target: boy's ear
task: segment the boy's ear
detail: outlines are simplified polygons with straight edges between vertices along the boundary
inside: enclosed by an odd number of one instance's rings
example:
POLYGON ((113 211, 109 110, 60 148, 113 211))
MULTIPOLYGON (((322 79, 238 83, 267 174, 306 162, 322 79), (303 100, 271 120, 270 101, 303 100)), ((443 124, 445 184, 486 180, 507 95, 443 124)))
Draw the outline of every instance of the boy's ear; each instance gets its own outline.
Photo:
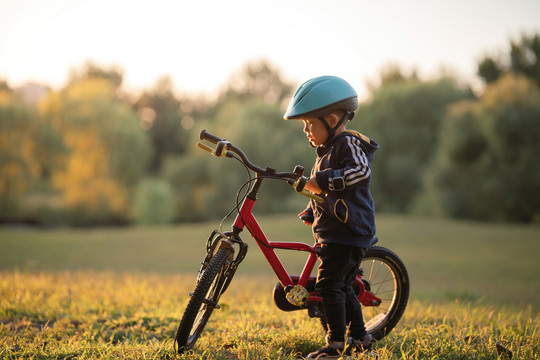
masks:
POLYGON ((335 113, 330 113, 332 114, 328 115, 327 119, 326 119, 330 127, 333 128, 337 125, 340 119, 338 117, 335 113))

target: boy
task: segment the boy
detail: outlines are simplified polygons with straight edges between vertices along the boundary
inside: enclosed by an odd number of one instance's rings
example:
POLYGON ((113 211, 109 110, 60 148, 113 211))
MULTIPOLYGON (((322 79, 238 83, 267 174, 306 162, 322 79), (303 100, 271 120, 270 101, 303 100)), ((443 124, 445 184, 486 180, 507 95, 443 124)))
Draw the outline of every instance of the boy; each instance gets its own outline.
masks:
POLYGON ((350 84, 341 78, 330 76, 322 76, 307 81, 297 89, 284 116, 285 120, 298 119, 304 122, 304 130, 312 147, 316 148, 317 158, 305 189, 317 194, 323 194, 324 203, 310 202, 308 208, 299 215, 307 225, 311 225, 315 239, 321 246, 321 251, 318 256, 321 262, 318 270, 316 287, 320 292, 328 329, 325 346, 308 355, 307 359, 336 359, 354 349, 361 351, 369 348, 372 341, 371 335, 366 333, 360 304, 350 284, 355 278, 361 261, 375 234, 374 205, 369 189, 371 175, 370 164, 374 153, 379 147, 374 141, 355 131, 347 130, 347 122, 352 119, 358 104, 357 94, 350 84), (349 337, 345 338, 348 327, 349 337))

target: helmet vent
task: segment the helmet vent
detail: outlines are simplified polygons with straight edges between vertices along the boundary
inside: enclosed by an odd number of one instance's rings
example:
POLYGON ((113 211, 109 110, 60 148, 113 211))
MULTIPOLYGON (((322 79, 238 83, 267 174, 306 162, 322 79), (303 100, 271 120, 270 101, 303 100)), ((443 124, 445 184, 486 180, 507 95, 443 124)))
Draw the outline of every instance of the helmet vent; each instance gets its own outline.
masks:
POLYGON ((305 93, 300 97, 297 99, 296 103, 299 103, 308 93, 307 92, 305 93))

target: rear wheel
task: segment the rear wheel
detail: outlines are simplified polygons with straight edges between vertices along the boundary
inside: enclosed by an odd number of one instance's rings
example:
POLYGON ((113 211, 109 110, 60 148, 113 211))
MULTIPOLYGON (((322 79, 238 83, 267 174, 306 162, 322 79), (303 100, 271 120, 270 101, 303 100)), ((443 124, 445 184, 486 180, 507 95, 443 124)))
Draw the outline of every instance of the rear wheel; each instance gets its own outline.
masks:
POLYGON ((215 254, 207 267, 200 275, 197 284, 178 327, 175 338, 178 348, 178 352, 182 353, 192 348, 202 332, 212 313, 215 308, 219 308, 218 301, 229 282, 232 275, 227 273, 233 258, 233 250, 227 246, 222 246, 215 254))
POLYGON ((397 324, 401 318, 404 312, 408 302, 410 284, 408 274, 405 266, 399 257, 393 252, 385 247, 373 246, 368 251, 362 262, 360 268, 363 273, 362 280, 366 289, 382 300, 380 306, 362 306, 363 315, 367 332, 372 335, 374 339, 379 340, 388 334, 397 324))
MULTIPOLYGON (((378 246, 372 246, 367 252, 360 266, 360 271, 365 289, 383 301, 377 306, 362 306, 362 312, 367 332, 372 335, 375 340, 380 340, 388 334, 397 324, 401 318, 404 312, 408 302, 409 292, 409 280, 407 271, 405 266, 399 257, 393 252, 386 248, 378 246)), ((324 330, 327 331, 327 324, 324 316, 320 319, 324 330)))

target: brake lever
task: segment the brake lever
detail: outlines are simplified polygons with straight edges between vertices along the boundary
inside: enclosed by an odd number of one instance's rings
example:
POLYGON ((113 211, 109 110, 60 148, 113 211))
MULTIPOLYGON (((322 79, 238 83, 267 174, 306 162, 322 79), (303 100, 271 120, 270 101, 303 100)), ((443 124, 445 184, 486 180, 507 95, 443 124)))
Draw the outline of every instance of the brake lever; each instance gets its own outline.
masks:
POLYGON ((198 142, 196 145, 198 148, 208 152, 214 155, 214 149, 202 143, 198 142))
POLYGON ((199 148, 210 153, 211 154, 217 157, 221 157, 224 156, 229 157, 233 157, 233 155, 226 149, 226 145, 231 143, 225 142, 218 142, 218 146, 214 149, 207 145, 199 142, 195 145, 199 148))

